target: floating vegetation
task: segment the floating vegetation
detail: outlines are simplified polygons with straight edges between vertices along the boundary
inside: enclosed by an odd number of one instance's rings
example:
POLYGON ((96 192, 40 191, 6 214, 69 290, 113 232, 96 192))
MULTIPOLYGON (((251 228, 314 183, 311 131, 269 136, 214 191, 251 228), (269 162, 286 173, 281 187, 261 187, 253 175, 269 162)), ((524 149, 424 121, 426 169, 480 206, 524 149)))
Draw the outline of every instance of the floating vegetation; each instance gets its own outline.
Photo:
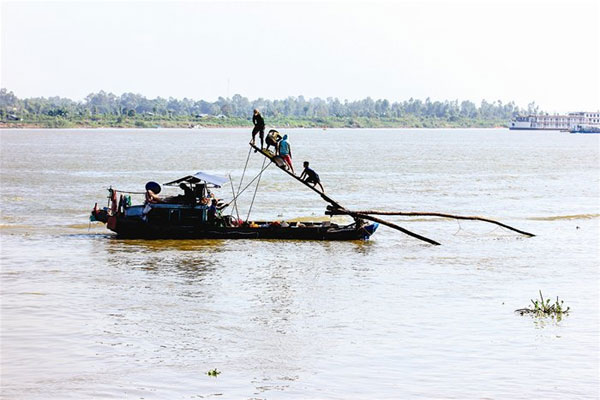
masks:
POLYGON ((215 368, 216 369, 209 370, 207 373, 208 377, 209 376, 217 377, 220 373, 221 375, 221 371, 219 371, 215 368))
POLYGON ((541 290, 539 292, 540 296, 539 300, 530 299, 533 305, 533 308, 525 308, 514 310, 521 315, 530 314, 535 317, 551 317, 560 320, 563 315, 567 315, 570 311, 570 307, 564 308, 564 301, 560 300, 557 295, 556 301, 552 304, 550 299, 544 299, 541 290))

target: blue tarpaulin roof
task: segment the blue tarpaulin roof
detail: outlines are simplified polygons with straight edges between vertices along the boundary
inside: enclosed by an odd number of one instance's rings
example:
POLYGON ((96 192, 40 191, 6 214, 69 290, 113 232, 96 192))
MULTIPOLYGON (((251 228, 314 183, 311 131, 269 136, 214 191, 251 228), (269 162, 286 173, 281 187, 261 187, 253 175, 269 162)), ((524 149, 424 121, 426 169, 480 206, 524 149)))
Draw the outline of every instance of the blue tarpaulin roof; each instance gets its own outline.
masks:
POLYGON ((229 180, 226 178, 217 176, 205 173, 200 171, 192 175, 189 175, 178 179, 171 182, 166 183, 163 185, 176 185, 182 182, 188 182, 186 183, 196 184, 201 182, 205 182, 205 183, 214 185, 216 187, 220 187, 229 180))

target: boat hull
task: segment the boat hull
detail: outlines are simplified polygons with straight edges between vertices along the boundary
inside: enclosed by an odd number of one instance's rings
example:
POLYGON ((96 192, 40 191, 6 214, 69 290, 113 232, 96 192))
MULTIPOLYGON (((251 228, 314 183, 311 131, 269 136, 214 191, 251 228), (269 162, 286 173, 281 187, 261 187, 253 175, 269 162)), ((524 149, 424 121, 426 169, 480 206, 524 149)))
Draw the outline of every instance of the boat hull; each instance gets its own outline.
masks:
POLYGON ((288 226, 281 226, 277 223, 260 222, 251 226, 247 225, 237 226, 226 226, 222 224, 198 223, 194 224, 168 223, 154 223, 150 220, 133 217, 128 217, 121 214, 111 216, 106 210, 92 211, 93 220, 106 223, 107 228, 116 233, 119 238, 144 239, 268 239, 291 240, 331 240, 335 241, 352 240, 366 240, 378 229, 379 223, 369 224, 362 221, 358 221, 349 225, 341 226, 335 224, 321 223, 311 223, 301 224, 293 223, 288 226))
POLYGON ((186 203, 162 202, 130 206, 122 194, 117 202, 117 192, 109 188, 110 207, 99 209, 96 204, 91 214, 91 219, 105 223, 108 229, 116 233, 121 238, 150 239, 261 239, 306 240, 355 240, 368 239, 375 231, 379 224, 370 224, 359 218, 355 218, 353 223, 342 226, 330 221, 315 222, 254 221, 245 223, 231 215, 221 215, 217 206, 211 208, 200 202, 186 203))
POLYGON ((115 232, 119 238, 152 239, 268 239, 291 240, 331 240, 335 241, 368 239, 377 229, 378 224, 369 224, 361 225, 353 224, 345 226, 293 226, 285 227, 277 226, 255 227, 243 226, 237 227, 213 226, 205 224, 197 226, 154 226, 143 221, 116 217, 110 217, 107 225, 109 229, 115 232))

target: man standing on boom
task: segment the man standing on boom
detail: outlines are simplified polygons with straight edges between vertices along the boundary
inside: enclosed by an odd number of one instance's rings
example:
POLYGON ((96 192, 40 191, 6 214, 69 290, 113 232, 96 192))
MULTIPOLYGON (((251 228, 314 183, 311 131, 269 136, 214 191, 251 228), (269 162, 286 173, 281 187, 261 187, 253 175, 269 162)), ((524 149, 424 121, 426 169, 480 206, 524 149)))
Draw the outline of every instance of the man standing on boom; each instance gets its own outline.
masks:
POLYGON ((295 175, 294 169, 292 163, 292 153, 290 144, 287 140, 288 136, 284 135, 282 139, 278 142, 277 149, 277 153, 281 158, 294 175, 295 175))
POLYGON ((253 119, 252 119, 254 126, 252 133, 252 139, 250 143, 255 146, 255 137, 258 132, 260 135, 261 146, 261 150, 263 149, 265 124, 264 120, 258 109, 254 109, 253 119))

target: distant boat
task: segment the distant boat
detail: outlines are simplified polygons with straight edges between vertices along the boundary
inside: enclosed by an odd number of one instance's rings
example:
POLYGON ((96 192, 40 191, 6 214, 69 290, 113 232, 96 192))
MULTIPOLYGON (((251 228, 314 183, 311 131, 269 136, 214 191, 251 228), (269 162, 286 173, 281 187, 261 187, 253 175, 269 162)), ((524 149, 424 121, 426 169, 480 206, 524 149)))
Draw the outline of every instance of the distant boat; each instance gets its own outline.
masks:
POLYGON ((600 133, 600 126, 584 125, 578 125, 568 131, 571 133, 600 133))
POLYGON ((509 126, 509 130, 558 130, 562 131, 571 130, 579 125, 586 126, 590 125, 596 127, 600 126, 600 112, 573 112, 566 115, 536 115, 532 114, 528 115, 516 116, 511 122, 509 126))

